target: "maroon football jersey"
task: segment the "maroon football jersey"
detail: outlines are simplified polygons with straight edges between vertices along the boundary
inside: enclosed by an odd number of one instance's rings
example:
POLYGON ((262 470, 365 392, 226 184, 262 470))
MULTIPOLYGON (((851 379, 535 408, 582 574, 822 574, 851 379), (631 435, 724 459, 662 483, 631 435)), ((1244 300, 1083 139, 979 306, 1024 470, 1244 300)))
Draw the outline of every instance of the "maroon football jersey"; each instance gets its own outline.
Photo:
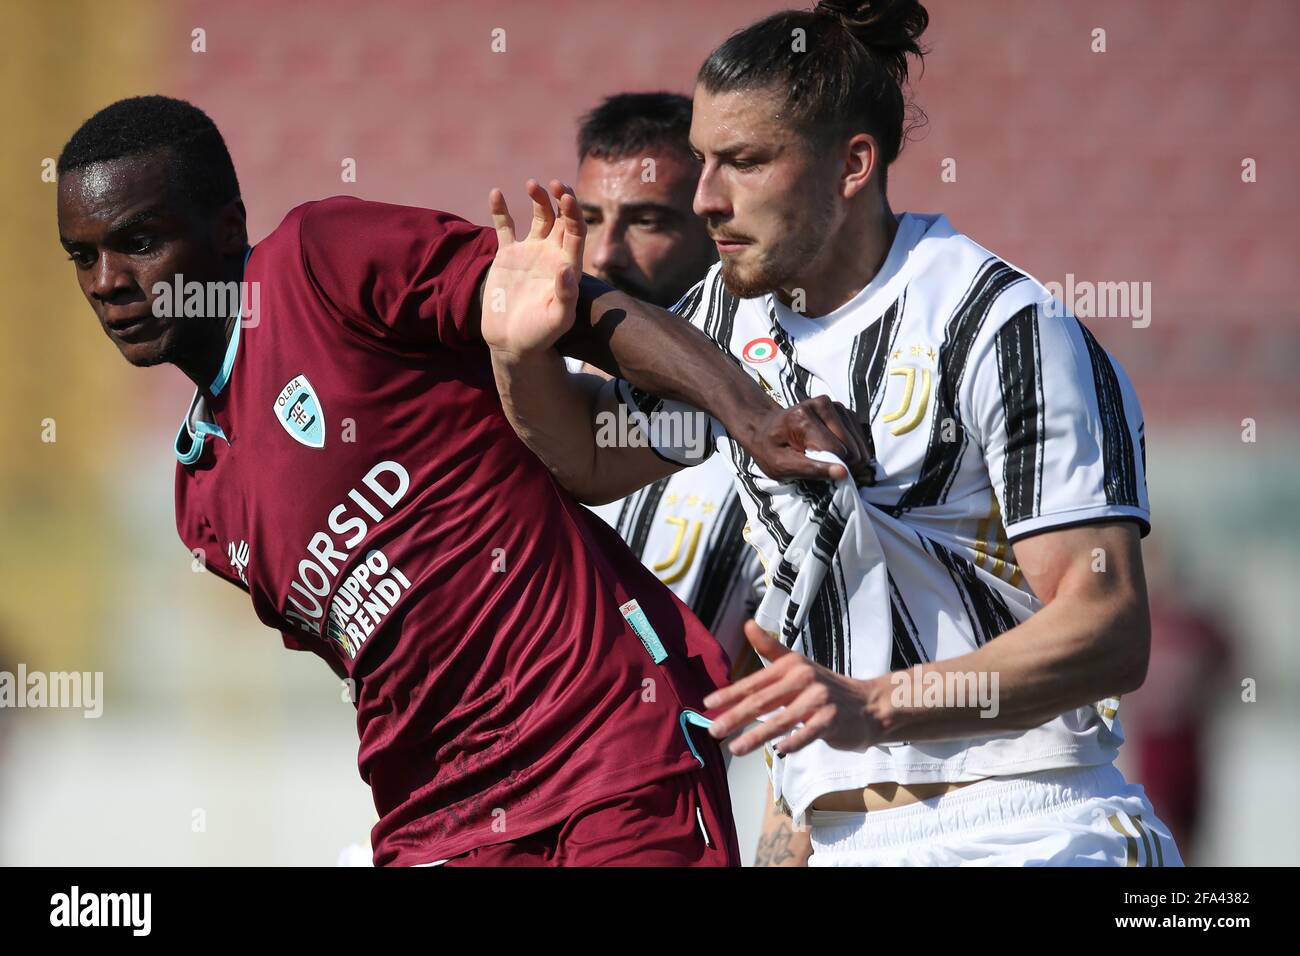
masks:
MULTIPOLYGON (((614 532, 571 500, 513 432, 500 406, 487 349, 476 333, 477 288, 496 251, 495 233, 444 213, 338 197, 298 207, 247 256, 244 275, 258 307, 231 339, 221 375, 205 393, 199 390, 177 437, 176 521, 183 542, 204 555, 209 570, 249 591, 256 614, 292 648, 313 651, 355 685, 361 775, 371 787, 380 819, 371 833, 377 865, 434 861, 553 826, 582 805, 698 766, 681 715, 726 678, 725 657, 704 628, 627 550, 614 532)), ((693 745, 707 761, 721 758, 699 731, 693 745)))

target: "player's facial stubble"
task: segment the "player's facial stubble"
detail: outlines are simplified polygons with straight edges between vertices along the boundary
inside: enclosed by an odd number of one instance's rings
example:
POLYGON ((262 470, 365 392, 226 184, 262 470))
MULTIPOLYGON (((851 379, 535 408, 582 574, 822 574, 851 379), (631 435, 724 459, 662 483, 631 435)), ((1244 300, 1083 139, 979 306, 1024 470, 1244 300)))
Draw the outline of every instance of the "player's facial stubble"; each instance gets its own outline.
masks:
POLYGON ((712 94, 696 88, 691 144, 705 157, 705 168, 694 202, 695 211, 707 222, 711 236, 718 242, 724 282, 732 293, 745 299, 794 288, 811 263, 820 260, 833 240, 841 210, 834 162, 821 155, 803 135, 785 122, 780 91, 756 90, 712 94))

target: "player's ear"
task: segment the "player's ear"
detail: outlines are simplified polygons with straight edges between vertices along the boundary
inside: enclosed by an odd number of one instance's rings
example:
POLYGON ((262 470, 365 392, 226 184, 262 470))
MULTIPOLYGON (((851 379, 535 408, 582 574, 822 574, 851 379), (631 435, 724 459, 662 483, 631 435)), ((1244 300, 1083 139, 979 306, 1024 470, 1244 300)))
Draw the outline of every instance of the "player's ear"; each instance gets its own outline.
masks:
POLYGON ((232 257, 241 256, 247 245, 246 211, 241 199, 236 198, 221 208, 217 215, 217 228, 216 235, 218 251, 222 257, 232 257))
POLYGON ((857 133, 847 141, 842 178, 843 197, 850 200, 861 191, 875 176, 880 154, 875 138, 866 133, 857 133))

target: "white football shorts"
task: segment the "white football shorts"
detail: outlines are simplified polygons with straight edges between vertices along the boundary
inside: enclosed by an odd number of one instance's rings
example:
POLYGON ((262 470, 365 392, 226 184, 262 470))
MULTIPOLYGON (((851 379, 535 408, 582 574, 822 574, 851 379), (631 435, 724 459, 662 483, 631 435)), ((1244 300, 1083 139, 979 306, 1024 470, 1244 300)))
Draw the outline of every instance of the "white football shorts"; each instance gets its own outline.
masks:
POLYGON ((944 795, 906 806, 867 813, 808 811, 813 848, 809 866, 1182 866, 1182 859, 1167 826, 1158 819, 1141 786, 1127 783, 1118 768, 1110 764, 1092 767, 1075 767, 983 780, 944 795))

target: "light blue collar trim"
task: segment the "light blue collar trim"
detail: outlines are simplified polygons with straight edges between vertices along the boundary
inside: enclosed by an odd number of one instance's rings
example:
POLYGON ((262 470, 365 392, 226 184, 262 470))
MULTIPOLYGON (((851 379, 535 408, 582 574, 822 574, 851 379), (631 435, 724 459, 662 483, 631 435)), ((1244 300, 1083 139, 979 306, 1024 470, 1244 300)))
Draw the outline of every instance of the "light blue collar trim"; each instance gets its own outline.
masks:
MULTIPOLYGON (((207 438, 210 434, 227 441, 223 430, 215 423, 200 421, 195 424, 193 433, 188 429, 189 421, 200 394, 196 388, 195 396, 177 434, 174 446, 176 457, 183 465, 195 464, 201 455, 207 438), (188 440, 188 447, 182 444, 188 440)), ((241 272, 239 304, 235 314, 235 325, 225 352, 221 369, 208 390, 213 397, 219 395, 229 382, 239 347, 241 328, 243 323, 242 310, 243 276, 246 272, 247 263, 252 250, 250 246, 246 251, 241 272)))
POLYGON ((193 436, 188 432, 188 418, 182 422, 175 441, 175 453, 178 460, 185 465, 192 465, 198 460, 202 453, 207 436, 214 435, 226 441, 226 437, 219 425, 203 421, 197 422, 193 436), (189 449, 183 450, 182 441, 189 441, 189 449))
POLYGON ((220 394, 229 381, 237 353, 239 345, 242 322, 242 302, 241 304, 241 312, 236 315, 235 325, 224 356, 222 366, 216 378, 211 385, 209 391, 214 397, 220 394))
POLYGON ((247 263, 252 251, 250 246, 246 251, 241 269, 241 279, 238 287, 239 291, 238 305, 235 314, 236 323, 224 356, 221 370, 209 389, 210 393, 215 397, 221 392, 229 381, 239 346, 241 328, 243 323, 242 308, 243 277, 246 273, 247 263))

